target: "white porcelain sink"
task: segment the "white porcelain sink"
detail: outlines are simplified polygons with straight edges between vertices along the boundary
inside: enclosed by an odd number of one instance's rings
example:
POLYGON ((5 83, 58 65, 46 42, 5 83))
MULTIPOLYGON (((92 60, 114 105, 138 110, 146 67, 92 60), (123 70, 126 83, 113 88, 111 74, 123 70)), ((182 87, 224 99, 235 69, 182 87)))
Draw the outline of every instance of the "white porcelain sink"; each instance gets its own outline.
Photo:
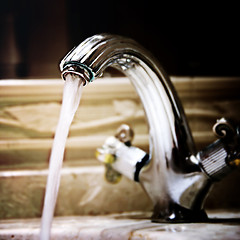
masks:
MULTIPOLYGON (((232 212, 219 212, 209 212, 210 222, 208 223, 173 224, 164 224, 152 223, 149 218, 150 214, 149 212, 137 212, 107 215, 103 216, 81 216, 59 217, 54 219, 52 230, 52 240, 56 239, 60 240, 65 239, 105 239, 119 239, 123 240, 128 239, 136 240, 145 239, 163 239, 167 240, 174 239, 189 240, 187 239, 202 240, 216 239, 219 240, 240 240, 240 212, 236 213, 232 212)), ((0 220, 0 239, 38 239, 40 219, 15 219, 11 220, 0 220)))

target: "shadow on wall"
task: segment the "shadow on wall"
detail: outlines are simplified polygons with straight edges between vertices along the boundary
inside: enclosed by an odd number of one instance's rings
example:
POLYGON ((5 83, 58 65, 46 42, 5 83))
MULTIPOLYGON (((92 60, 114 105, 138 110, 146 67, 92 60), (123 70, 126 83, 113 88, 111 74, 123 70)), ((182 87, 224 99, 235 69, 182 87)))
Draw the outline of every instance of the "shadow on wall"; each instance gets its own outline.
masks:
POLYGON ((161 2, 155 2, 151 0, 143 3, 107 1, 50 0, 35 1, 25 0, 10 0, 1 3, 0 16, 0 78, 26 77, 39 78, 59 77, 58 63, 73 46, 78 44, 86 38, 98 33, 107 32, 131 37, 148 49, 158 58, 169 75, 191 75, 240 76, 240 43, 240 37, 237 31, 239 24, 238 14, 235 6, 218 6, 218 11, 210 6, 188 6, 186 10, 182 4, 167 6, 161 2))
POLYGON ((22 0, 18 1, 10 0, 12 1, 5 1, 1 4, 0 13, 0 29, 1 33, 0 38, 0 78, 23 78, 28 77, 39 78, 60 77, 58 63, 68 50, 67 41, 66 18, 65 1, 61 0, 60 1, 54 0, 49 1, 45 0, 41 1, 22 0))

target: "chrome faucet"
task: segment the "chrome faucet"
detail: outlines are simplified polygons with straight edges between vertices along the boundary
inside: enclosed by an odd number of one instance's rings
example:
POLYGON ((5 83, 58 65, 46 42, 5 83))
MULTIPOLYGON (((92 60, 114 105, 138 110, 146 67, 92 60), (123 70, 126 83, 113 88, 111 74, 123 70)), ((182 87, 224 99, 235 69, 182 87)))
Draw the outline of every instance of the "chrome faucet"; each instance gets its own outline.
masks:
POLYGON ((107 139, 103 147, 98 149, 98 159, 107 165, 109 176, 109 181, 118 179, 121 174, 125 175, 131 179, 139 182, 153 202, 154 206, 153 221, 160 222, 194 222, 207 220, 207 215, 204 210, 204 201, 214 181, 221 179, 240 163, 240 147, 239 127, 223 118, 215 124, 214 131, 221 138, 201 152, 197 152, 184 112, 183 108, 171 81, 158 62, 152 55, 133 40, 123 37, 106 34, 101 34, 89 38, 76 47, 66 55, 60 64, 63 79, 69 74, 75 74, 80 76, 86 84, 101 76, 105 69, 110 66, 122 71, 131 81, 141 99, 148 122, 149 132, 149 152, 147 153, 131 145, 131 141, 133 137, 133 132, 128 126, 124 125, 119 129, 116 135, 107 139))

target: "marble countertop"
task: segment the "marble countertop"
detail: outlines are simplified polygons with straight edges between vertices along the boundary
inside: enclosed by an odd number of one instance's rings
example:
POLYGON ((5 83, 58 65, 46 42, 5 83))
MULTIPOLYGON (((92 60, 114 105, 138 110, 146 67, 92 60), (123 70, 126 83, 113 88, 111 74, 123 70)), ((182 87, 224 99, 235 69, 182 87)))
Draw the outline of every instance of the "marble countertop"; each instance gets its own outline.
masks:
MULTIPOLYGON (((199 240, 207 240, 211 239, 224 240, 229 240, 240 239, 240 212, 227 212, 222 211, 214 212, 212 211, 208 213, 210 220, 208 223, 173 224, 164 224, 152 223, 149 219, 150 213, 137 212, 107 215, 101 216, 78 216, 60 217, 54 218, 52 229, 52 240, 57 239, 105 239, 103 240, 112 239, 129 239, 133 240, 148 239, 163 239, 167 240, 174 239, 186 240, 190 239, 199 240)), ((40 219, 12 219, 10 220, 0 220, 0 239, 38 239, 40 219)))

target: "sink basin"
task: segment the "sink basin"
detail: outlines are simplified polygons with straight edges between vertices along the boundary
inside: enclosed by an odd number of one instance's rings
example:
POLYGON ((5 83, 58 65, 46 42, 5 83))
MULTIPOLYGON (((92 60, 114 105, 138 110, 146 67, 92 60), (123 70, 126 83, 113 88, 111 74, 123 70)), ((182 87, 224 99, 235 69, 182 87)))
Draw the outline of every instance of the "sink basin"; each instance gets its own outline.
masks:
MULTIPOLYGON (((161 224, 151 223, 149 218, 152 213, 143 211, 151 211, 152 207, 151 203, 137 183, 133 183, 124 178, 117 185, 111 185, 104 180, 104 170, 95 159, 95 151, 97 147, 101 146, 106 137, 113 134, 121 122, 130 122, 136 132, 135 145, 148 150, 148 141, 147 130, 143 111, 135 92, 126 78, 105 78, 87 87, 83 93, 82 104, 70 131, 62 174, 61 187, 55 214, 59 216, 54 219, 52 231, 52 239, 180 239, 192 239, 240 239, 240 210, 236 213, 227 210, 223 212, 211 210, 208 214, 212 220, 208 223, 186 224, 161 224), (114 214, 125 211, 132 213, 114 214), (121 109, 128 109, 127 113, 121 109), (107 213, 115 213, 108 215, 102 215, 107 213)), ((51 147, 54 128, 58 119, 63 86, 63 81, 47 79, 43 80, 1 80, 0 87, 0 123, 1 127, 0 154, 0 239, 38 239, 41 212, 47 172, 49 153, 51 147)), ((196 142, 199 149, 213 141, 213 135, 210 128, 220 115, 238 120, 240 115, 239 78, 209 78, 171 77, 183 103, 196 142)), ((207 209, 228 209, 235 208, 240 209, 239 203, 240 189, 238 185, 240 178, 239 172, 236 171, 220 183, 216 183, 205 204, 207 209)))
MULTIPOLYGON (((136 240, 143 239, 178 239, 185 240, 194 238, 194 240, 210 239, 227 240, 240 239, 240 212, 235 213, 231 212, 210 211, 208 214, 210 218, 208 223, 173 224, 164 224, 152 223, 149 218, 151 213, 149 212, 135 212, 97 216, 81 216, 55 217, 52 228, 52 240, 57 239, 111 239, 132 239, 136 240)), ((14 219, 10 220, 0 220, 0 239, 38 239, 40 219, 14 219)))

